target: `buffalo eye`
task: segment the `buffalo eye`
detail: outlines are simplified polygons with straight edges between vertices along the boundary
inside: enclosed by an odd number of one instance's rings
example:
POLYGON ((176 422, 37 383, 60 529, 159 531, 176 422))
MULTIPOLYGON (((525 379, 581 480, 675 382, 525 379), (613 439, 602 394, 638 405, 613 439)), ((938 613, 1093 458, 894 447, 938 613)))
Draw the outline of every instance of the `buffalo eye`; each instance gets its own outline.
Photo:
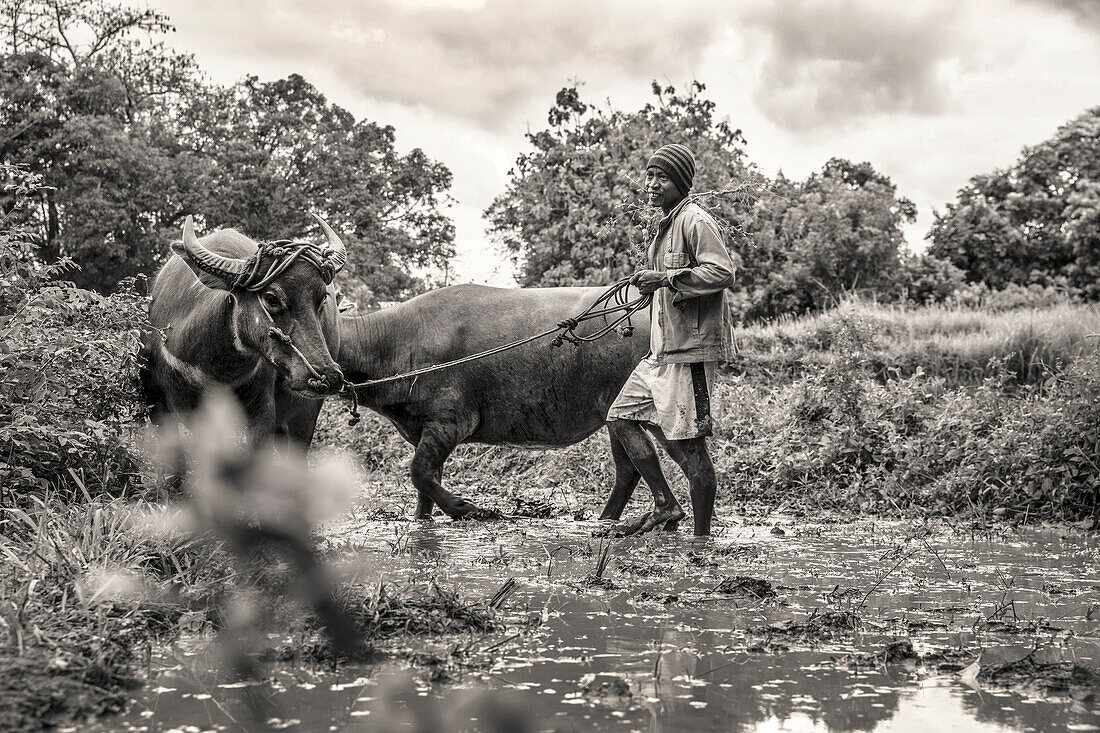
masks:
POLYGON ((279 297, 272 292, 268 291, 261 296, 261 300, 264 306, 270 311, 279 311, 283 310, 283 305, 279 297))

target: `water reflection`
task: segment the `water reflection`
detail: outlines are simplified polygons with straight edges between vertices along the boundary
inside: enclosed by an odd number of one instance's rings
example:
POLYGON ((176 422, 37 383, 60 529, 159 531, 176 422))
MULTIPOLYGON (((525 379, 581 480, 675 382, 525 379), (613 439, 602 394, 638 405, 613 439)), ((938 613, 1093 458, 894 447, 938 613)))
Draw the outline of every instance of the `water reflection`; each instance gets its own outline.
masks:
MULTIPOLYGON (((554 519, 480 524, 342 523, 330 528, 341 571, 361 582, 429 577, 472 598, 488 598, 511 576, 521 587, 510 599, 512 626, 478 645, 494 648, 491 666, 467 672, 458 687, 486 686, 520 695, 524 709, 548 728, 668 731, 695 730, 828 730, 832 731, 951 730, 1100 730, 1100 708, 1095 701, 1045 700, 1014 692, 969 689, 954 671, 973 660, 981 648, 985 664, 1016 659, 1039 646, 1046 659, 1098 666, 1099 551, 1095 537, 1045 529, 998 535, 940 530, 915 536, 903 526, 878 523, 798 525, 785 537, 770 535, 768 526, 740 528, 729 536, 703 545, 681 536, 644 538, 617 543, 604 578, 591 582, 600 542, 589 537, 592 526, 554 519), (910 660, 883 664, 881 652, 897 638, 910 639, 920 653, 944 652, 956 666, 910 660), (715 591, 736 575, 762 579, 777 591, 775 599, 715 591), (803 633, 799 626, 830 613, 860 618, 859 627, 803 633), (517 622, 533 616, 545 621, 532 629, 517 622)), ((371 728, 381 671, 408 666, 397 658, 379 666, 343 669, 339 675, 312 668, 276 668, 263 692, 279 703, 279 721, 304 730, 371 728)), ((133 712, 99 729, 166 730, 183 723, 231 727, 233 691, 189 681, 180 669, 165 668, 133 712)), ((453 687, 423 685, 416 695, 449 709, 453 687)))

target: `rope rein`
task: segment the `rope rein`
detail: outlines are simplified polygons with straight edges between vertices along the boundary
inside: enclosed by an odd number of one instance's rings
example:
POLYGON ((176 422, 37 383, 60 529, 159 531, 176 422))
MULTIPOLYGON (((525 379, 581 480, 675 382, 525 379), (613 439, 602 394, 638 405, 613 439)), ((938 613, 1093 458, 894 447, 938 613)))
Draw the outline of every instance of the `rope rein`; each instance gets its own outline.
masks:
POLYGON ((276 326, 274 320, 262 300, 258 300, 259 305, 271 323, 269 330, 270 337, 288 346, 303 362, 312 376, 307 382, 314 390, 322 391, 329 387, 327 379, 314 366, 294 343, 290 335, 286 333, 276 326))
POLYGON ((648 307, 652 299, 652 294, 645 294, 632 301, 626 299, 631 278, 627 277, 612 285, 584 311, 576 316, 562 320, 554 327, 542 332, 451 361, 429 366, 390 376, 358 382, 345 382, 342 391, 351 394, 352 404, 349 408, 350 415, 349 425, 356 425, 360 420, 356 390, 398 381, 446 369, 504 352, 557 333, 550 345, 557 347, 567 342, 576 347, 581 343, 596 341, 626 323, 619 331, 623 337, 631 336, 634 329, 629 319, 638 312, 648 307), (579 335, 574 332, 580 324, 596 318, 609 316, 617 313, 622 315, 595 332, 587 335, 579 335))

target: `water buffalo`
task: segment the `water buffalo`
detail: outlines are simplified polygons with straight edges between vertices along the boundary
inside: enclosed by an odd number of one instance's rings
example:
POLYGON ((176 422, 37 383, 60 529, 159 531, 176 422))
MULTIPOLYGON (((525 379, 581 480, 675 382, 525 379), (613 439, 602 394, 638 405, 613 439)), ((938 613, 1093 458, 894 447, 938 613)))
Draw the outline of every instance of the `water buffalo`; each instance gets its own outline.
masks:
MULTIPOLYGON (((418 494, 417 518, 428 518, 436 504, 451 518, 484 518, 492 514, 447 491, 441 484, 443 464, 457 445, 468 442, 536 447, 558 447, 578 442, 604 426, 607 409, 635 365, 649 351, 648 312, 633 315, 634 335, 624 339, 614 332, 595 342, 553 348, 549 337, 479 360, 422 376, 355 390, 359 402, 388 418, 415 449, 409 472, 418 494)), ((394 307, 367 314, 340 318, 341 342, 337 360, 349 382, 365 381, 455 359, 535 334, 585 310, 604 290, 599 288, 506 289, 475 285, 458 285, 429 292, 394 307)), ((602 518, 617 519, 640 478, 621 447, 612 444, 617 480, 602 518)), ((581 325, 576 331, 583 336, 607 324, 598 318, 581 325)))
POLYGON ((344 376, 330 354, 338 348, 338 315, 331 282, 348 258, 339 237, 318 217, 328 242, 325 247, 286 241, 261 245, 233 230, 221 230, 197 239, 190 215, 184 224, 182 241, 172 243, 174 254, 155 277, 149 314, 150 326, 143 345, 142 382, 156 422, 166 415, 193 411, 206 389, 219 386, 232 391, 242 405, 254 440, 283 439, 309 446, 323 397, 341 389, 344 376))

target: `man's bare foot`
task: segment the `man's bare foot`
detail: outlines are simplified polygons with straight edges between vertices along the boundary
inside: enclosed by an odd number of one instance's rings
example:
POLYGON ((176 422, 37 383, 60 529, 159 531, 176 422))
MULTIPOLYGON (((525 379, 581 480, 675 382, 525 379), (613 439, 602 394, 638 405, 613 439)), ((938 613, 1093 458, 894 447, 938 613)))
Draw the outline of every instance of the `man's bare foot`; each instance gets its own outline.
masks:
POLYGON ((609 536, 621 537, 645 533, 662 527, 665 531, 675 531, 678 527, 679 522, 684 518, 685 514, 681 507, 676 505, 668 508, 655 509, 631 521, 626 522, 613 528, 608 532, 609 536))

